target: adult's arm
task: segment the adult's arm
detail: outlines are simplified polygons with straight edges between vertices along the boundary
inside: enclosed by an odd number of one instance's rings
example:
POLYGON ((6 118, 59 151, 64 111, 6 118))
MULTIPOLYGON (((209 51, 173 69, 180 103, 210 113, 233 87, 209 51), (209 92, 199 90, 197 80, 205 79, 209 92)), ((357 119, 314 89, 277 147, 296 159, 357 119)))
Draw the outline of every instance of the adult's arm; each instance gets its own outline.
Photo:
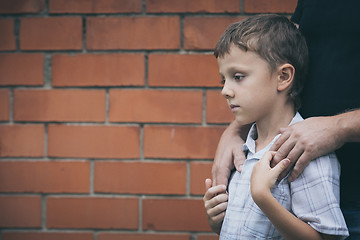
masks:
POLYGON ((292 125, 287 128, 281 129, 282 134, 274 144, 270 150, 273 151, 277 151, 271 166, 275 165, 283 159, 288 158, 291 162, 289 166, 280 176, 280 178, 284 177, 290 168, 295 164, 295 165, 289 179, 291 181, 297 178, 308 164, 312 160, 336 150, 342 146, 347 142, 360 142, 360 110, 354 110, 337 115, 326 117, 313 117, 292 125))
POLYGON ((231 171, 235 168, 241 172, 242 166, 245 160, 245 156, 243 152, 243 147, 244 141, 251 125, 240 126, 235 120, 225 129, 222 135, 218 144, 216 152, 212 169, 213 186, 219 185, 223 185, 227 186, 231 171))

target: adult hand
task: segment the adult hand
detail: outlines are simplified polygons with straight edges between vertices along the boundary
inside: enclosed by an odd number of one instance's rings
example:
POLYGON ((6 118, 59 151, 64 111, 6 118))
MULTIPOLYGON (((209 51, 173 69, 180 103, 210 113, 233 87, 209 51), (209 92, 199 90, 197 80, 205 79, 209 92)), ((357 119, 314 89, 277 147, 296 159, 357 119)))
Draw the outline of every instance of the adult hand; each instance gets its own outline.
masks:
POLYGON ((338 118, 335 116, 330 117, 317 117, 309 118, 280 130, 282 134, 273 145, 270 150, 273 151, 277 151, 270 166, 274 166, 282 160, 286 158, 290 160, 290 164, 280 176, 280 179, 284 177, 293 165, 295 165, 289 177, 290 182, 291 181, 295 180, 302 172, 311 160, 334 151, 339 148, 344 144, 344 137, 342 132, 337 123, 338 118))
POLYGON ((245 156, 242 147, 244 143, 244 138, 247 134, 250 127, 250 125, 240 127, 234 120, 225 131, 222 135, 217 148, 212 169, 213 186, 219 185, 223 184, 223 185, 227 186, 231 171, 236 168, 240 173, 245 160, 245 156))
POLYGON ((224 185, 219 185, 212 187, 212 183, 211 179, 207 179, 206 178, 205 183, 206 192, 203 198, 204 205, 206 212, 208 222, 211 228, 215 233, 220 234, 221 227, 225 214, 225 213, 227 206, 228 196, 226 192, 226 186, 224 185))

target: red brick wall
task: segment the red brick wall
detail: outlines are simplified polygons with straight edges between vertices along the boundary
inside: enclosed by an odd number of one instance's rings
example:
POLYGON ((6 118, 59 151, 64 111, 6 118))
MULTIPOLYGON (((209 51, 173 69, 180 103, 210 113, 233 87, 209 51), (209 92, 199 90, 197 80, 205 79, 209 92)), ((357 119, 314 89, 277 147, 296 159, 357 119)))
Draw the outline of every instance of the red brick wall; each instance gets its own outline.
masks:
POLYGON ((205 178, 210 176, 211 165, 219 137, 232 116, 221 96, 217 66, 211 51, 227 25, 248 15, 265 12, 272 12, 290 15, 296 4, 295 0, 68 0, 0 0, 0 218, 1 240, 31 239, 110 240, 114 239, 147 240, 157 239, 194 240, 217 239, 210 232, 203 209, 202 198, 205 178))

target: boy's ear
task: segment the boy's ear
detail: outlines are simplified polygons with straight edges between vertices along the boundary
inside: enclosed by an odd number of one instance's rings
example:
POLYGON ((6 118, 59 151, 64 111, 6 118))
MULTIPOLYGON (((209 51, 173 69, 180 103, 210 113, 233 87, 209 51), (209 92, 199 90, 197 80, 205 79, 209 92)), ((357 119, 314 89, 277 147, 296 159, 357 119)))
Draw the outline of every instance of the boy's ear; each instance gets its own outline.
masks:
POLYGON ((291 64, 285 63, 287 64, 280 65, 278 68, 278 86, 277 90, 279 91, 283 91, 287 89, 290 85, 291 86, 293 79, 294 79, 295 69, 291 64))

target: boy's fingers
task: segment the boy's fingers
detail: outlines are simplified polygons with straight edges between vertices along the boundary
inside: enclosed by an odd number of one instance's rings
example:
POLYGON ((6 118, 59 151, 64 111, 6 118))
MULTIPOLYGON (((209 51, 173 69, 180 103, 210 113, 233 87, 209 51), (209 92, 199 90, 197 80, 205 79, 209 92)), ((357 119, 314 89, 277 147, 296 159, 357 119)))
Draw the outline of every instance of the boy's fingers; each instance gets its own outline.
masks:
POLYGON ((227 202, 223 202, 221 203, 210 209, 209 208, 208 214, 210 217, 215 218, 220 214, 225 213, 227 206, 227 202))
POLYGON ((272 151, 268 151, 268 153, 267 151, 261 159, 262 161, 266 161, 269 165, 270 163, 270 162, 273 158, 276 153, 277 152, 272 151))
MULTIPOLYGON (((224 185, 218 185, 218 186, 207 188, 207 189, 203 198, 205 201, 208 200, 212 199, 215 196, 226 191, 226 186, 224 185)), ((206 181, 205 184, 208 184, 209 182, 210 181, 206 181)))
POLYGON ((222 221, 224 219, 225 215, 225 211, 222 212, 217 215, 213 217, 213 221, 218 222, 222 221))
POLYGON ((290 160, 288 159, 284 159, 281 161, 273 168, 271 170, 276 177, 277 177, 289 166, 290 162, 290 160))
POLYGON ((212 186, 212 182, 211 179, 207 178, 205 181, 205 190, 208 191, 208 189, 212 186))
MULTIPOLYGON (((214 197, 204 201, 204 205, 206 210, 207 210, 208 215, 211 216, 215 215, 224 210, 225 209, 220 207, 225 203, 227 204, 228 199, 228 195, 226 194, 221 194, 214 197)), ((226 210, 226 207, 225 208, 226 210)))

